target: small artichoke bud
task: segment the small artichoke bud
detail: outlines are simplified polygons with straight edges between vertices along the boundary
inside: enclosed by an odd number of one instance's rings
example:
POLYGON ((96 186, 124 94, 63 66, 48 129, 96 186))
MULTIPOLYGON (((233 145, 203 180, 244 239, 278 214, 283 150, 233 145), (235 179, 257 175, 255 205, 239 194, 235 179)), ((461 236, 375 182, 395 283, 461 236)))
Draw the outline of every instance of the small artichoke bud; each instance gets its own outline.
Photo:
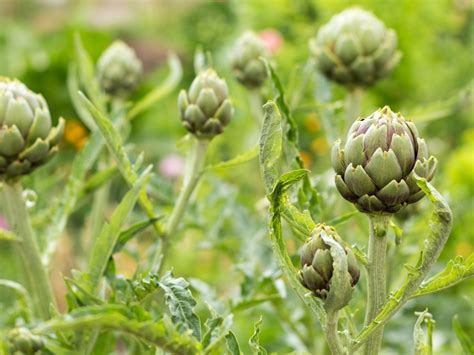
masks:
POLYGON ((57 151, 64 132, 64 119, 60 119, 57 127, 52 127, 50 113, 45 99, 40 95, 32 92, 25 85, 18 81, 0 77, 0 180, 13 179, 28 174, 49 160, 57 151))
POLYGON ((199 74, 192 83, 188 91, 182 90, 179 95, 178 100, 178 107, 183 125, 188 131, 200 139, 211 139, 215 136, 223 132, 224 127, 229 123, 233 115, 234 111, 233 105, 228 97, 228 90, 226 82, 218 76, 213 69, 207 69, 199 74))
POLYGON ((13 329, 9 332, 8 337, 10 349, 10 353, 15 354, 20 354, 31 355, 35 354, 43 348, 44 343, 40 336, 34 335, 26 328, 22 327, 13 329))
POLYGON ((122 98, 127 98, 135 89, 139 83, 142 72, 142 63, 138 58, 134 50, 121 41, 116 41, 106 49, 98 60, 97 69, 97 73, 100 85, 104 92, 113 97, 122 98))
POLYGON ((383 23, 371 13, 358 8, 350 8, 332 17, 328 23, 320 28, 316 37, 310 40, 310 50, 317 62, 318 69, 328 78, 338 83, 349 87, 360 86, 369 86, 378 80, 388 75, 399 62, 402 54, 397 50, 397 36, 393 29, 387 29, 383 23))
POLYGON ((344 198, 353 203, 361 212, 368 213, 391 214, 399 211, 402 207, 420 200, 425 195, 416 184, 415 174, 430 181, 434 175, 437 162, 433 156, 429 157, 426 142, 421 139, 413 122, 405 119, 400 113, 395 114, 386 106, 367 117, 356 120, 350 128, 345 146, 341 148, 341 142, 337 140, 332 151, 332 164, 336 174, 335 180, 337 189, 344 198))
POLYGON ((261 87, 267 78, 267 72, 264 62, 259 58, 261 57, 270 58, 270 53, 265 44, 254 32, 246 32, 236 42, 233 52, 232 65, 234 74, 237 80, 248 89, 256 89, 261 87))
POLYGON ((308 238, 302 248, 300 256, 302 269, 299 273, 300 280, 303 286, 312 291, 315 296, 333 305, 337 304, 337 308, 341 308, 346 305, 351 296, 352 289, 357 283, 360 276, 360 272, 355 257, 350 249, 343 247, 342 241, 334 229, 325 225, 319 224, 312 233, 311 237, 308 238), (344 270, 342 279, 335 280, 336 274, 335 269, 341 270, 341 266, 344 270), (338 301, 327 299, 333 297, 338 299, 338 301), (337 292, 333 291, 332 287, 337 288, 337 292), (337 260, 333 257, 337 254, 337 260))

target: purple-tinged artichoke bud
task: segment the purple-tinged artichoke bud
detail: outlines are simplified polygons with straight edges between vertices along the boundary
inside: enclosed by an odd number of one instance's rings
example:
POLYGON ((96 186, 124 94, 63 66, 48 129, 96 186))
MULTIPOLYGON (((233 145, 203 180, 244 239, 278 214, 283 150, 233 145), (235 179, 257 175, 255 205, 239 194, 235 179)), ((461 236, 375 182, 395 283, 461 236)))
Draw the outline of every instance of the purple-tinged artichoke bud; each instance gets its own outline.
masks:
POLYGON ((265 64, 259 57, 270 58, 270 53, 262 39, 260 39, 254 32, 246 32, 238 39, 233 50, 232 65, 233 71, 236 78, 240 83, 249 89, 256 89, 261 87, 267 78, 267 72, 265 64))
POLYGON ((199 74, 192 83, 188 91, 182 90, 179 95, 178 100, 178 107, 183 125, 188 131, 200 139, 211 139, 215 136, 222 133, 225 127, 230 121, 233 115, 234 111, 233 105, 228 97, 228 88, 225 80, 221 79, 213 69, 207 69, 199 74))
POLYGON ((97 65, 97 73, 100 85, 104 92, 113 97, 126 98, 135 90, 140 80, 142 73, 142 64, 134 50, 122 41, 114 41, 103 53, 99 59, 97 65))
POLYGON ((328 78, 338 83, 349 87, 360 86, 368 86, 389 74, 400 61, 401 54, 397 49, 397 36, 393 29, 387 29, 383 23, 371 13, 358 8, 350 8, 332 17, 328 23, 320 28, 316 37, 310 41, 310 49, 317 62, 318 69, 328 78))
POLYGON ((32 334, 28 329, 23 327, 19 327, 12 330, 8 333, 9 349, 11 354, 18 354, 33 355, 37 353, 44 347, 44 343, 40 336, 32 334))
MULTIPOLYGON (((330 238, 338 245, 343 254, 342 256, 345 260, 345 266, 350 285, 350 290, 343 291, 344 285, 338 290, 340 293, 347 292, 349 297, 343 297, 348 301, 353 286, 357 284, 360 276, 360 272, 354 255, 350 249, 344 247, 342 241, 334 229, 325 225, 319 224, 312 233, 311 237, 308 238, 302 248, 300 256, 302 268, 299 273, 300 280, 303 286, 310 290, 317 297, 326 300, 330 294, 331 286, 336 285, 333 279, 335 267, 332 246, 323 238, 330 238)), ((337 280, 337 283, 343 285, 343 280, 337 280)), ((343 306, 346 304, 345 300, 343 306)))
POLYGON ((332 162, 336 175, 335 181, 338 190, 345 199, 353 203, 361 212, 389 214, 399 211, 403 206, 419 201, 424 195, 416 183, 415 174, 430 181, 434 174, 437 162, 435 158, 428 155, 428 151, 425 141, 421 139, 413 122, 405 119, 400 113, 396 114, 387 106, 367 117, 356 120, 350 128, 345 146, 341 148, 341 142, 337 140, 332 151, 332 162))
POLYGON ((25 85, 18 81, 0 77, 0 180, 14 179, 31 172, 48 161, 57 151, 64 132, 64 119, 60 119, 57 127, 52 127, 50 113, 45 99, 40 95, 32 92, 25 85))

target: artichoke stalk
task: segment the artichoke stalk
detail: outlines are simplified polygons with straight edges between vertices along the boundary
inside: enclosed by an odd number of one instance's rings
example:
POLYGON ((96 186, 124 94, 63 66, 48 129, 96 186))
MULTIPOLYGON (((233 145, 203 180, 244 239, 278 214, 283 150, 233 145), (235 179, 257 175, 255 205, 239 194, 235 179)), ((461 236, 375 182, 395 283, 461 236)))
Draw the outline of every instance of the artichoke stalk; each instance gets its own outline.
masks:
POLYGON ((396 212, 406 205, 419 201, 424 195, 416 183, 415 175, 431 180, 434 174, 437 162, 433 156, 429 157, 425 141, 421 139, 413 122, 407 120, 399 113, 395 114, 386 106, 367 117, 356 120, 350 128, 345 145, 342 149, 340 140, 335 143, 332 152, 332 164, 336 174, 335 181, 337 189, 344 198, 353 203, 362 212, 372 214, 391 214, 396 212))
POLYGON ((178 100, 178 108, 180 113, 183 126, 191 133, 199 139, 211 139, 215 136, 222 133, 225 127, 230 121, 233 115, 234 111, 233 105, 228 97, 228 88, 225 80, 221 79, 213 69, 207 69, 199 74, 193 81, 188 91, 182 90, 179 95, 178 100))
POLYGON ((347 271, 350 276, 350 283, 352 287, 356 285, 360 276, 360 272, 354 255, 350 249, 344 247, 341 239, 333 228, 323 225, 318 225, 304 244, 302 248, 300 256, 302 269, 299 273, 300 281, 303 286, 310 290, 317 297, 326 300, 330 291, 334 268, 334 261, 330 250, 331 246, 326 243, 320 235, 324 233, 338 243, 345 251, 347 262, 347 271))
POLYGON ((232 66, 235 77, 241 84, 247 88, 252 90, 260 88, 264 83, 267 78, 267 71, 264 62, 260 59, 261 57, 268 58, 270 57, 270 53, 265 44, 255 33, 249 31, 244 33, 237 41, 233 50, 232 66))
POLYGON ((57 151, 64 132, 64 119, 60 118, 57 127, 52 127, 51 116, 46 102, 43 96, 32 92, 25 85, 18 81, 0 77, 0 180, 15 179, 28 174, 48 161, 57 151))
POLYGON ((399 62, 402 54, 397 50, 397 36, 393 29, 387 29, 383 23, 371 13, 358 8, 350 8, 332 17, 328 23, 320 28, 315 39, 311 39, 309 44, 310 50, 316 60, 319 71, 328 78, 338 83, 350 87, 363 87, 372 85, 378 80, 388 75, 399 62))
POLYGON ((136 88, 140 80, 142 73, 142 64, 134 50, 122 41, 114 41, 103 53, 99 59, 97 65, 97 73, 100 85, 103 91, 112 97, 122 98, 127 98, 136 88))

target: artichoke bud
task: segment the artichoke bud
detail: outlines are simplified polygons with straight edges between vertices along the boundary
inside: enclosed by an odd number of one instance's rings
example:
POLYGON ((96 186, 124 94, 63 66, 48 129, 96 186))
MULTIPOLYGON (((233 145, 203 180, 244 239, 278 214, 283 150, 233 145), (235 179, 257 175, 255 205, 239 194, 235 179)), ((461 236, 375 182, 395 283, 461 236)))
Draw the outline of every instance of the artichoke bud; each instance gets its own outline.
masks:
POLYGON ((400 60, 401 54, 397 49, 397 35, 392 29, 387 29, 383 23, 371 13, 358 8, 350 8, 332 17, 327 24, 321 28, 315 38, 311 39, 309 45, 311 53, 315 57, 319 71, 328 78, 338 83, 350 87, 363 86, 369 86, 390 73, 400 60))
POLYGON ((20 354, 31 355, 35 354, 39 351, 44 347, 44 343, 41 337, 37 335, 33 335, 28 329, 23 327, 19 327, 14 329, 9 332, 8 336, 10 351, 13 354, 20 354))
POLYGON ((57 127, 52 127, 50 112, 45 99, 40 95, 32 92, 25 85, 18 81, 0 77, 0 180, 13 179, 29 173, 49 160, 56 152, 64 132, 64 119, 60 119, 57 127))
POLYGON ((134 50, 121 41, 116 41, 106 49, 98 60, 97 67, 97 73, 100 85, 104 92, 111 96, 124 99, 128 97, 136 88, 140 80, 142 73, 142 63, 138 58, 134 50))
POLYGON ((232 57, 232 66, 235 77, 242 85, 249 89, 256 89, 261 87, 267 78, 267 72, 265 64, 259 57, 270 58, 270 53, 265 44, 254 32, 246 32, 238 39, 233 50, 232 57))
POLYGON ((217 75, 215 71, 211 69, 207 69, 199 74, 192 83, 188 91, 182 90, 178 97, 178 108, 183 125, 188 131, 200 139, 210 139, 223 132, 224 128, 230 121, 233 115, 234 111, 233 105, 228 97, 228 90, 226 82, 217 75))
POLYGON ((341 308, 347 304, 351 296, 353 287, 357 284, 360 274, 355 257, 349 248, 344 248, 342 241, 334 229, 320 223, 313 231, 311 237, 307 239, 301 250, 301 264, 302 270, 299 271, 300 282, 317 297, 325 301, 326 306, 341 308))
POLYGON ((336 142, 332 151, 332 164, 336 174, 335 180, 337 189, 344 198, 353 203, 362 213, 391 214, 399 211, 402 207, 420 200, 425 195, 417 185, 415 174, 430 181, 434 174, 437 162, 434 157, 429 157, 425 141, 421 139, 413 122, 405 119, 400 113, 395 114, 387 106, 364 118, 360 118, 354 122, 349 131, 345 145, 342 148, 340 140, 336 142))

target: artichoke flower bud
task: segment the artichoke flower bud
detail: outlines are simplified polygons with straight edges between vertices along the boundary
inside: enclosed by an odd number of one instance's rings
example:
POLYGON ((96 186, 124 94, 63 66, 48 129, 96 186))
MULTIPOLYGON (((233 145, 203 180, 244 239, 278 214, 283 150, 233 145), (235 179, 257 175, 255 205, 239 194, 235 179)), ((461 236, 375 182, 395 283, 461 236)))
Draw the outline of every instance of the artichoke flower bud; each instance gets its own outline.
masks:
POLYGON ((368 86, 389 74, 400 61, 401 54, 397 49, 397 36, 393 29, 387 29, 383 23, 371 13, 358 8, 350 8, 332 17, 328 23, 320 28, 316 37, 310 40, 309 47, 316 60, 319 71, 328 78, 338 83, 349 87, 362 86, 368 86))
POLYGON ((312 291, 314 295, 328 303, 330 302, 339 309, 345 306, 348 302, 352 293, 352 289, 357 283, 360 276, 360 272, 354 255, 350 249, 343 247, 342 241, 334 229, 323 224, 319 224, 312 233, 303 246, 300 254, 302 270, 299 271, 299 278, 303 286, 312 291), (336 269, 343 272, 341 273, 336 273, 336 269), (337 254, 337 259, 333 256, 337 254), (332 297, 338 300, 330 299, 332 297))
POLYGON ((8 337, 10 349, 10 353, 15 354, 19 354, 32 355, 43 349, 44 343, 40 336, 32 334, 28 329, 23 327, 19 327, 14 329, 9 332, 8 337))
POLYGON ((230 121, 233 115, 234 111, 233 105, 228 97, 228 88, 225 80, 221 79, 213 69, 207 69, 199 74, 193 81, 188 91, 182 90, 179 95, 178 100, 178 107, 183 125, 188 131, 200 139, 211 139, 215 136, 222 133, 224 128, 230 121))
POLYGON ((64 132, 64 119, 60 119, 57 127, 52 127, 51 116, 46 101, 42 96, 31 91, 21 82, 0 77, 0 180, 13 179, 28 174, 49 160, 57 151, 64 132))
POLYGON ((270 53, 265 44, 254 32, 245 32, 237 41, 233 51, 232 66, 235 77, 242 85, 249 89, 256 89, 261 87, 267 78, 267 72, 266 67, 260 57, 270 57, 270 53))
POLYGON ((416 184, 416 175, 430 181, 434 174, 437 162, 433 156, 429 157, 426 142, 421 139, 413 122, 405 119, 400 113, 395 114, 386 106, 366 118, 360 118, 354 122, 349 131, 346 143, 342 149, 340 140, 336 142, 332 151, 332 164, 336 174, 335 180, 337 189, 344 198, 353 203, 362 213, 391 214, 397 212, 404 206, 418 201, 425 195, 416 184))
POLYGON ((106 49, 98 60, 97 67, 97 73, 100 85, 104 92, 113 97, 126 98, 133 92, 139 83, 142 72, 142 63, 138 58, 134 50, 121 41, 116 41, 106 49))

